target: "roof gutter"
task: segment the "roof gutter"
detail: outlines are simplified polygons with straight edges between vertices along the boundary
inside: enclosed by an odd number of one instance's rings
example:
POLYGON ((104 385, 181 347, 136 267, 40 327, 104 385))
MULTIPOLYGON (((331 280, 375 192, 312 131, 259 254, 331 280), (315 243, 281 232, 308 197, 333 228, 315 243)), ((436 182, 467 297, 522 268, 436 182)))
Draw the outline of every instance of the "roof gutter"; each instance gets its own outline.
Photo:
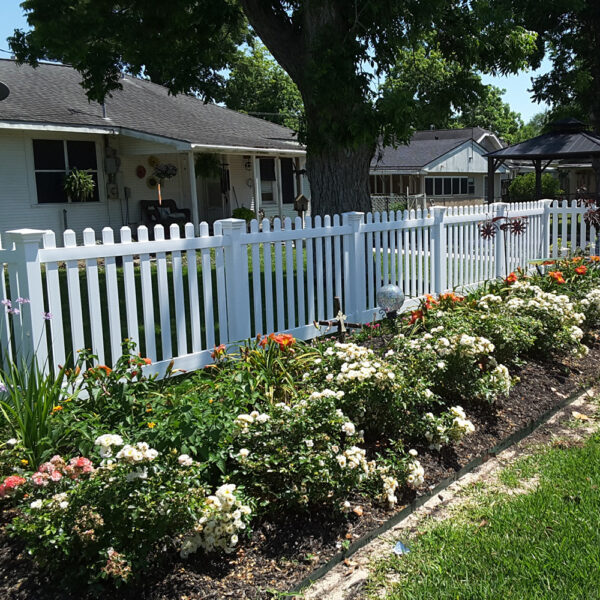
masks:
POLYGON ((0 129, 16 130, 39 131, 74 133, 96 134, 100 134, 104 135, 109 134, 115 135, 119 132, 117 127, 110 127, 83 125, 62 125, 47 123, 24 122, 14 121, 0 121, 0 129))
POLYGON ((203 144, 199 144, 191 143, 191 149, 201 152, 225 152, 233 154, 251 154, 275 156, 306 156, 306 151, 302 149, 289 149, 267 148, 217 145, 203 144))

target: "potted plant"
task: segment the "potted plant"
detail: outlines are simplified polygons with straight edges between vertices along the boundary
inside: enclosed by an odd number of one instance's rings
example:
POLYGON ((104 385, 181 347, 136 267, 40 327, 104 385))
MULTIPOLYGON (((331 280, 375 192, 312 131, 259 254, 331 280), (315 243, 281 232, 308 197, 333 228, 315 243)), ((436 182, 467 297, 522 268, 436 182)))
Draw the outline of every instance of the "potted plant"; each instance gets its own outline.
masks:
POLYGON ((91 199, 93 195, 95 187, 95 182, 90 172, 73 168, 65 178, 64 185, 64 189, 70 201, 85 202, 91 199))

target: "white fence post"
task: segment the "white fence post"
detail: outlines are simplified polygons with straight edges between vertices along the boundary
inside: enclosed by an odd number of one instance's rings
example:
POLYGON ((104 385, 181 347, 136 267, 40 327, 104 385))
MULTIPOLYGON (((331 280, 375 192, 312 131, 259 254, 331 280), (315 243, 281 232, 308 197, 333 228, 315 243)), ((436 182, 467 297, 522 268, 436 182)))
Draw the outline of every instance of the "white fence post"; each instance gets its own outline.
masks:
POLYGON ((543 204, 544 212, 542 218, 542 232, 541 239, 540 258, 547 259, 550 255, 550 240, 551 218, 551 210, 552 200, 546 199, 541 201, 542 206, 543 204))
POLYGON ((228 341, 240 341, 250 337, 250 304, 247 269, 247 253, 242 252, 241 234, 246 231, 246 221, 241 219, 228 218, 216 222, 221 224, 224 241, 225 276, 228 330, 228 341))
POLYGON ((13 303, 13 308, 17 308, 21 311, 20 318, 20 339, 14 340, 16 351, 15 361, 20 367, 25 361, 28 365, 35 356, 40 371, 49 372, 47 339, 44 315, 45 311, 44 306, 42 278, 39 257, 40 245, 46 232, 41 230, 25 229, 9 231, 5 234, 8 240, 14 242, 15 248, 15 262, 8 267, 16 270, 18 289, 11 289, 11 299, 13 303), (18 297, 29 301, 20 305, 14 304, 18 297))
MULTIPOLYGON (((506 272, 505 257, 505 242, 504 231, 498 231, 498 232, 494 239, 495 241, 495 278, 504 278, 509 274, 506 272)), ((496 218, 505 217, 507 213, 508 203, 494 203, 494 205, 497 209, 496 218)), ((499 219, 498 222, 501 225, 505 223, 505 219, 499 219)))
POLYGON ((447 236, 445 218, 447 207, 443 206, 437 206, 432 208, 433 212, 434 222, 431 228, 431 240, 432 246, 431 255, 433 270, 433 291, 438 295, 444 293, 447 287, 447 271, 448 259, 447 244, 447 236))
POLYGON ((351 227, 352 233, 344 236, 344 256, 343 260, 344 278, 344 294, 343 309, 351 320, 358 320, 360 316, 366 309, 366 283, 364 235, 361 229, 364 222, 364 212, 349 212, 342 215, 342 223, 351 227))

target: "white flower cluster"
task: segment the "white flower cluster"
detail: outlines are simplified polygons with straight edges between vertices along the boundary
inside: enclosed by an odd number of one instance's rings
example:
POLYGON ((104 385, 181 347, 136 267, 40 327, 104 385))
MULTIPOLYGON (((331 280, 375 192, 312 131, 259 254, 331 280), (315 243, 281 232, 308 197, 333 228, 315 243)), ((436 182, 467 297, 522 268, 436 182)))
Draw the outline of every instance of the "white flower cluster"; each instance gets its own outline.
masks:
POLYGON ((333 398, 338 400, 342 399, 345 394, 345 391, 334 391, 329 389, 325 389, 320 392, 313 392, 309 397, 310 400, 316 400, 324 398, 333 398))
POLYGON ((268 421, 270 417, 266 414, 257 411, 253 411, 249 414, 241 414, 237 416, 235 420, 235 424, 239 427, 242 433, 247 433, 251 424, 258 423, 264 423, 268 421))
POLYGON ((428 428, 425 433, 425 437, 429 443, 429 448, 435 450, 440 450, 442 446, 454 442, 459 441, 463 436, 474 432, 475 428, 472 422, 467 419, 464 409, 458 405, 450 409, 449 413, 438 417, 434 416, 433 413, 426 413, 425 417, 428 428))
POLYGON ((579 302, 581 306, 587 309, 592 308, 597 311, 600 311, 600 288, 594 288, 588 292, 586 297, 579 302))
POLYGON ((416 489, 422 486, 424 482, 425 473, 424 469, 418 460, 412 460, 408 465, 408 472, 407 481, 408 485, 414 489, 416 489))
POLYGON ((328 348, 324 353, 325 356, 335 356, 342 361, 358 361, 370 358, 374 356, 373 350, 353 343, 344 343, 336 342, 333 346, 328 348))
POLYGON ((382 474, 381 477, 383 484, 383 489, 382 500, 387 503, 388 507, 392 507, 396 504, 398 500, 395 493, 399 485, 397 479, 390 475, 382 474))
MULTIPOLYGON (((51 498, 48 504, 48 508, 57 508, 61 510, 66 510, 70 504, 67 500, 68 494, 64 492, 61 493, 54 494, 51 498)), ((42 508, 44 504, 44 500, 38 499, 30 503, 30 507, 35 510, 38 510, 42 508)))
POLYGON ((478 306, 484 310, 489 310, 491 305, 497 304, 501 304, 503 301, 502 297, 492 294, 488 294, 481 297, 478 302, 478 306))
POLYGON ((368 476, 370 472, 370 466, 366 459, 366 451, 356 446, 352 446, 346 450, 341 454, 337 455, 336 459, 341 468, 357 469, 362 470, 364 476, 368 476))
POLYGON ((488 373, 488 381, 497 393, 507 396, 511 390, 512 384, 512 380, 509 372, 506 366, 500 364, 488 373))
POLYGON ((576 324, 581 324, 584 320, 586 316, 581 313, 577 312, 575 307, 567 295, 559 295, 548 292, 544 292, 539 286, 533 285, 526 281, 522 281, 514 284, 511 290, 512 293, 506 304, 507 309, 512 312, 518 312, 524 310, 532 310, 537 313, 554 317, 564 320, 571 320, 576 324))
POLYGON ((227 553, 233 552, 238 542, 238 532, 246 528, 243 517, 251 514, 251 509, 236 498, 235 494, 236 486, 232 484, 225 484, 218 488, 215 493, 207 498, 207 505, 202 516, 194 528, 194 534, 184 539, 180 552, 181 558, 186 558, 200 548, 207 552, 221 550, 227 553))
POLYGON ((474 357, 491 354, 494 350, 494 344, 486 338, 479 336, 470 336, 464 333, 454 336, 449 339, 445 337, 439 338, 436 343, 436 351, 441 356, 446 356, 452 354, 457 351, 463 356, 474 357))
POLYGON ((150 448, 148 444, 144 442, 139 442, 134 446, 127 444, 116 455, 117 460, 132 464, 153 461, 159 454, 157 450, 150 448))
POLYGON ((95 441, 95 445, 100 446, 100 456, 103 458, 110 458, 112 455, 112 446, 123 446, 123 440, 121 436, 114 434, 105 434, 98 437, 95 441))

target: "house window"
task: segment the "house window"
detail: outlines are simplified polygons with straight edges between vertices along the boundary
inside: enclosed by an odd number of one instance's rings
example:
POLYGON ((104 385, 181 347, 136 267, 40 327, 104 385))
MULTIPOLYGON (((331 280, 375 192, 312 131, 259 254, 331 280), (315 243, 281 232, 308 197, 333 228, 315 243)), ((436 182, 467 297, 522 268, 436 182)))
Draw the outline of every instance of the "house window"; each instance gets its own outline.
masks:
POLYGON ((425 191, 426 195, 431 196, 473 195, 475 191, 474 184, 474 180, 466 177, 425 177, 425 191))
POLYGON ((261 194, 261 203, 273 203, 275 199, 275 161, 271 158, 262 158, 260 161, 261 194))
MULTIPOLYGON (((59 203, 65 203, 69 201, 63 188, 66 175, 73 169, 86 170, 92 175, 95 183, 94 193, 90 201, 99 201, 98 184, 98 172, 95 142, 83 141, 38 139, 33 141, 34 166, 38 204, 59 203)), ((75 198, 71 202, 79 202, 75 198)))

